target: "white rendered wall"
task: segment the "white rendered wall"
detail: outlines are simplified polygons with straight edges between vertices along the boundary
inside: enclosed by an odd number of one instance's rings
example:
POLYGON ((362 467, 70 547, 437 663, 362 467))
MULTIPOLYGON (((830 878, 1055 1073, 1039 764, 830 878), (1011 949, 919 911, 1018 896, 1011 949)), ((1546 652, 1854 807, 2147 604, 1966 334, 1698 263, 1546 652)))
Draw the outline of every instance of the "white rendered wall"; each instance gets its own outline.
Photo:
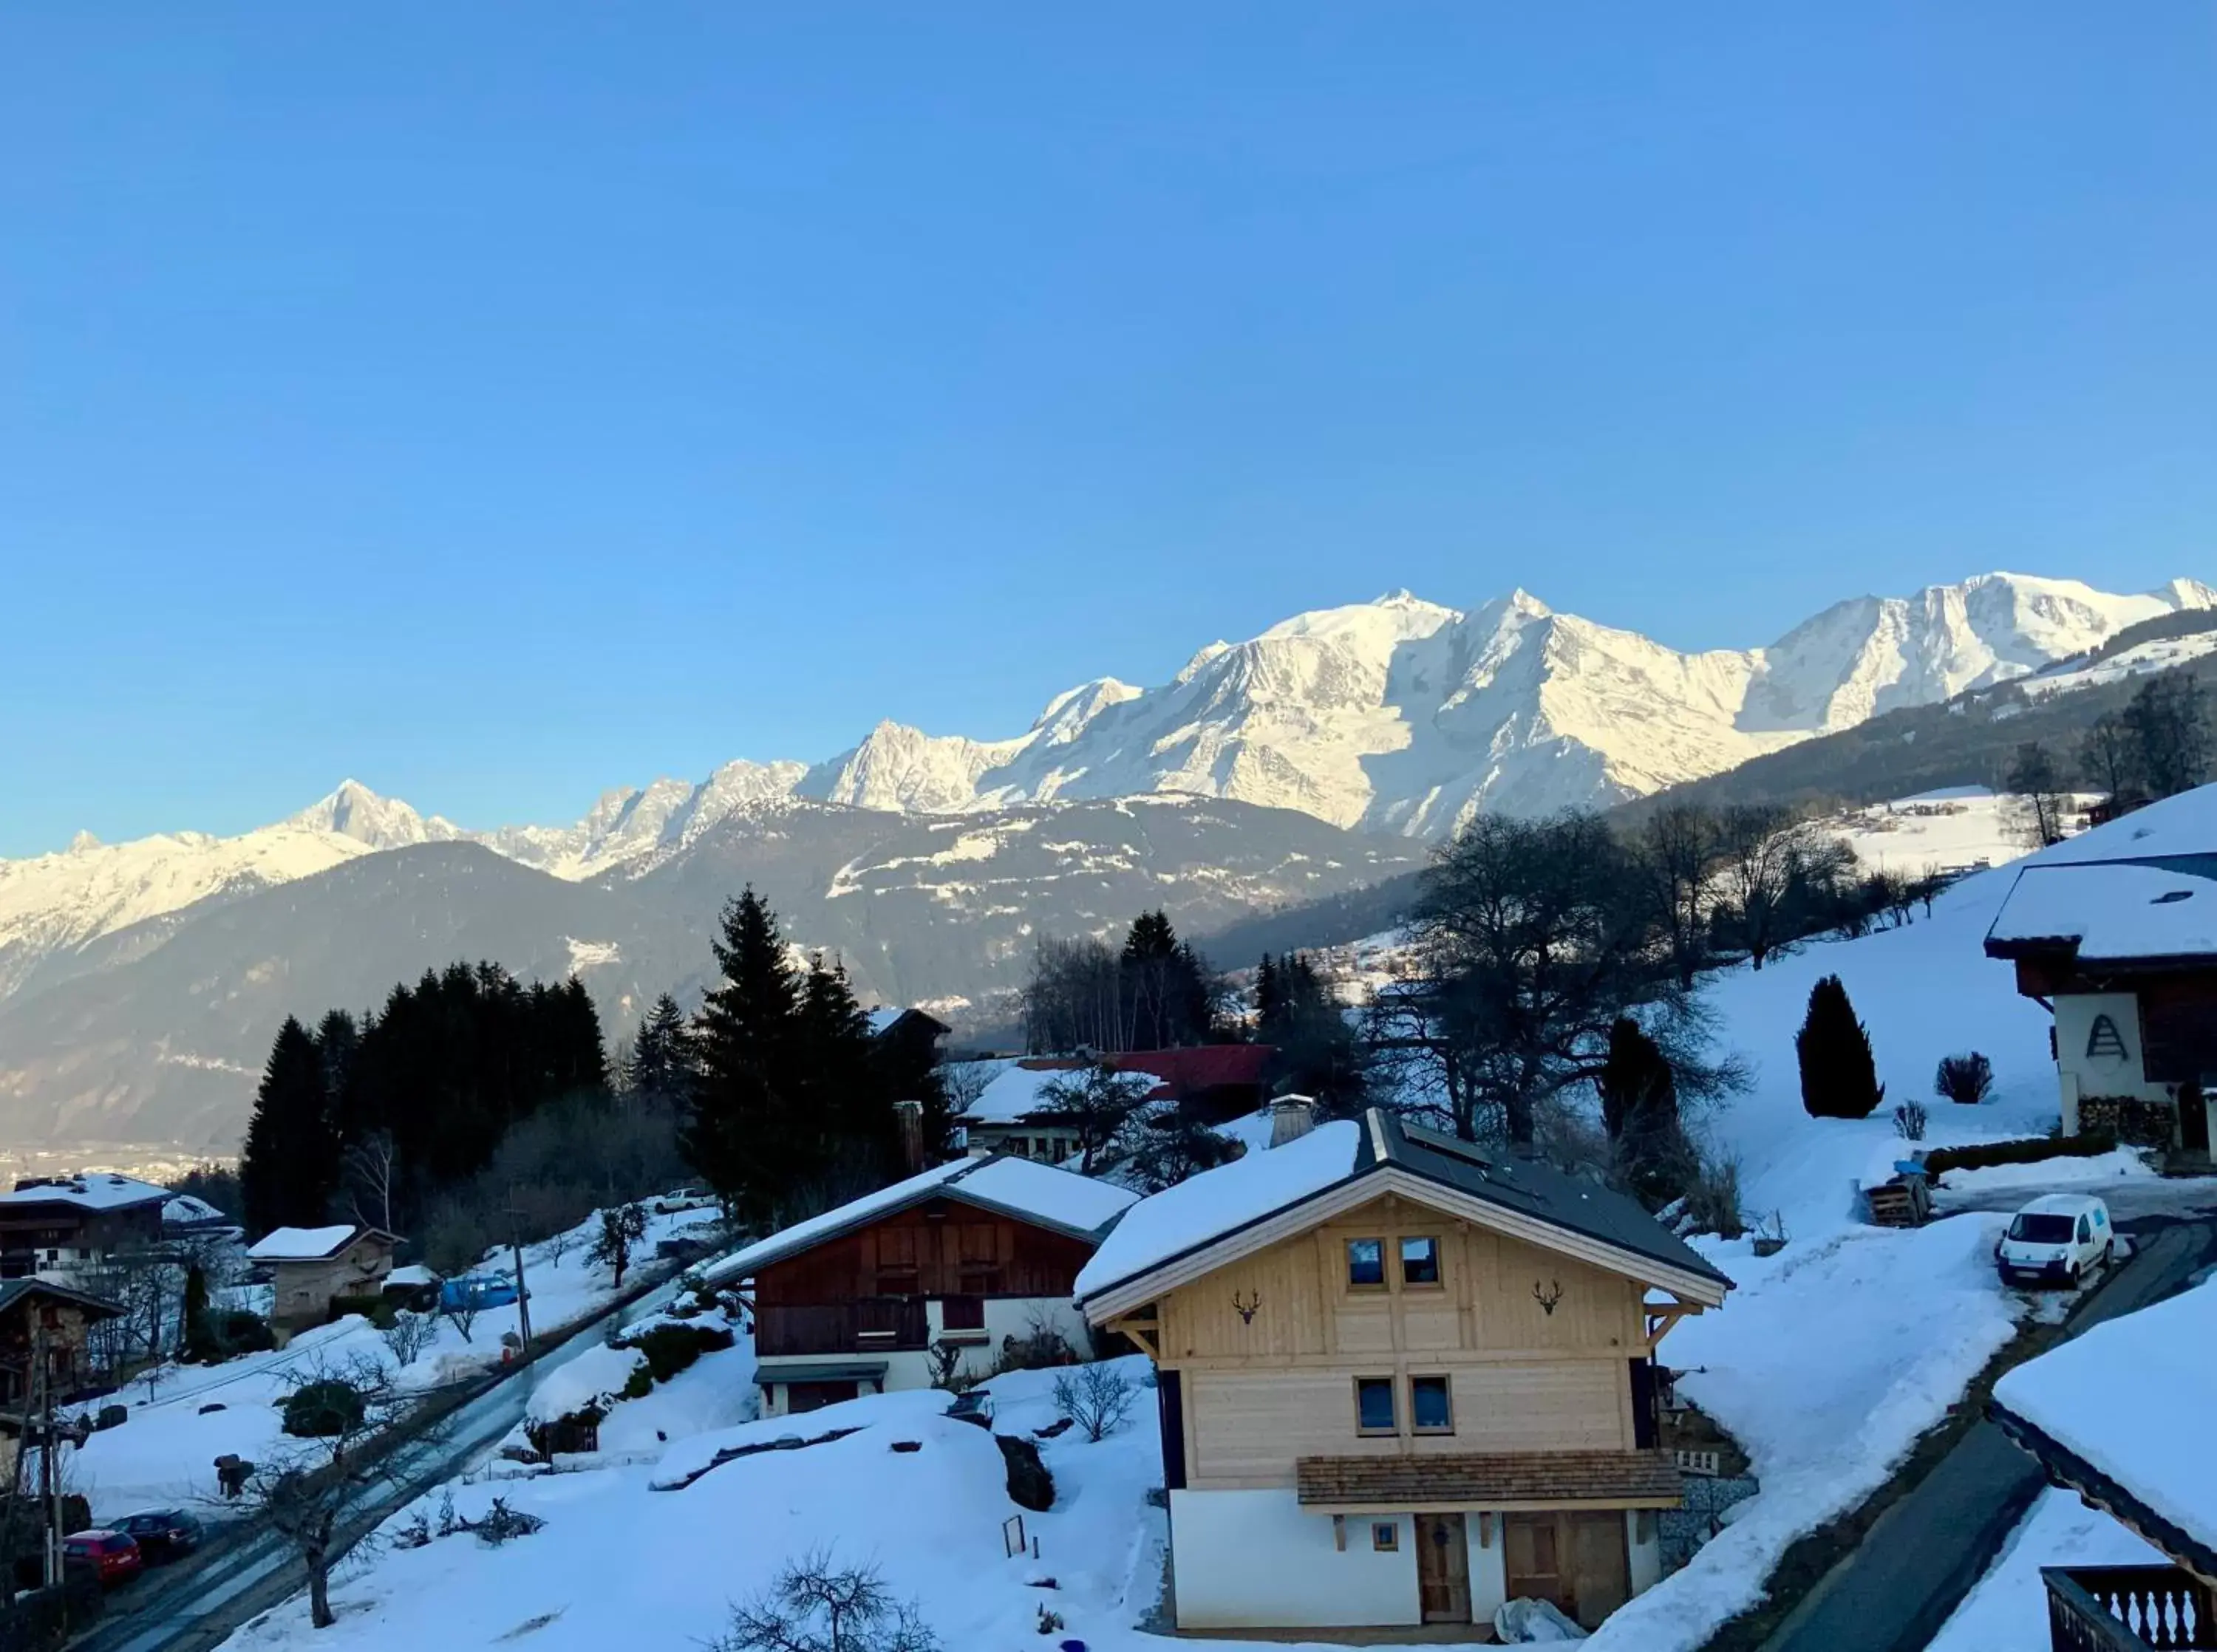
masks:
POLYGON ((1180 1630, 1246 1627, 1344 1627, 1413 1625, 1420 1620, 1414 1519, 1411 1514, 1345 1517, 1346 1549, 1336 1549, 1332 1517, 1303 1511, 1292 1489, 1260 1490, 1172 1491, 1169 1494, 1176 1622, 1180 1630), (1373 1520, 1398 1520, 1400 1546, 1392 1552, 1375 1551, 1370 1540, 1373 1520))
POLYGON ((1660 1521, 1652 1511, 1627 1511, 1625 1515, 1629 1556, 1629 1581, 1631 1593, 1636 1597, 1662 1580, 1662 1560, 1659 1540, 1660 1521))
POLYGON ((1501 1514, 1483 1515, 1474 1513, 1465 1515, 1473 1619, 1477 1624, 1489 1624, 1506 1597, 1505 1551, 1501 1514), (1481 1526, 1487 1527, 1481 1547, 1481 1526))
MULTIPOLYGON (((2063 994, 2054 998, 2058 1069, 2068 1100, 2072 1078, 2079 1098, 2131 1096, 2156 1102, 2171 1100, 2167 1088, 2146 1082, 2138 1003, 2134 994, 2063 994), (2089 1057, 2087 1051, 2096 1018, 2107 1014, 2119 1034, 2126 1051, 2122 1057, 2089 1057)), ((2077 1120, 2066 1117, 2066 1129, 2077 1120)))

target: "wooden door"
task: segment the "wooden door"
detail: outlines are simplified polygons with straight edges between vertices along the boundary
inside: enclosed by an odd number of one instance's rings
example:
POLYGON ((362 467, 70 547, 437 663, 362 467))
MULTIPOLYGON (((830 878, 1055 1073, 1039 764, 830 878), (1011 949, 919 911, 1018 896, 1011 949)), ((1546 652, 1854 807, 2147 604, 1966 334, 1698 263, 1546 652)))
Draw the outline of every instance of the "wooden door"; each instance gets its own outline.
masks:
POLYGON ((1421 1614, 1423 1623, 1468 1623, 1473 1618, 1465 1518, 1461 1513, 1419 1514, 1415 1517, 1421 1614))
POLYGON ((1552 1513, 1509 1513, 1502 1516, 1506 1599, 1527 1598, 1546 1600, 1569 1612, 1569 1580, 1565 1575, 1558 1515, 1552 1513))
POLYGON ((1573 1603, 1565 1608, 1584 1627, 1593 1630, 1630 1598, 1629 1560, 1625 1514, 1620 1511, 1585 1511, 1564 1515, 1572 1565, 1571 1590, 1573 1603))

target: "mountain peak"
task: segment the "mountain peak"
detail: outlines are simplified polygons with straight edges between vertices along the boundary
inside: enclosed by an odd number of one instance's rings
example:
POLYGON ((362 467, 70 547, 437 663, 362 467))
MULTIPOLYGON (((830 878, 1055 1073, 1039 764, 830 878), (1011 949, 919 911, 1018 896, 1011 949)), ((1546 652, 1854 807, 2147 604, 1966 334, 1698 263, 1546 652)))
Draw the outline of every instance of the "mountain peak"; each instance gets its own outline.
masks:
POLYGON ((349 777, 328 795, 288 819, 287 823, 337 834, 375 849, 401 848, 425 842, 451 841, 462 835, 458 828, 439 817, 424 817, 404 801, 386 798, 349 777))

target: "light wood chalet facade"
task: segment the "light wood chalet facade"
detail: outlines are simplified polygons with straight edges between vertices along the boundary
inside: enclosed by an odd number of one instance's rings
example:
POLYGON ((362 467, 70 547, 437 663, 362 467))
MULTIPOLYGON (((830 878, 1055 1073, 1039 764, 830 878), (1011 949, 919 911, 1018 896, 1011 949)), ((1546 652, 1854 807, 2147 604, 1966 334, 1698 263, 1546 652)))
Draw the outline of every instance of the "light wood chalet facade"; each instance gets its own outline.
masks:
POLYGON ((1730 1283, 1627 1199, 1524 1161, 1491 1155, 1372 1111, 1203 1174, 1135 1206, 1079 1278, 1080 1304, 1094 1325, 1127 1335, 1154 1359, 1170 1517, 1173 1591, 1179 1629, 1369 1627, 1486 1622, 1504 1599, 1538 1596, 1590 1625, 1660 1576, 1654 1511, 1680 1504, 1678 1474, 1657 1445, 1652 1354, 1677 1316, 1721 1304, 1730 1283))
POLYGON ((2147 807, 2044 851, 2021 869, 1985 939, 1987 953, 2014 963, 2019 992, 2051 1009, 2063 1127, 2169 1136, 2164 1144, 2191 1156, 2209 1154, 2217 1091, 2217 788, 2206 787, 2147 807), (2134 1114, 2154 1110, 2156 1132, 2135 1131, 2134 1114))
POLYGON ((768 1237, 714 1267, 711 1279, 750 1280, 763 1415, 788 1415, 877 1392, 930 1386, 935 1356, 972 1375, 984 1375, 1009 1343, 1052 1331, 1084 1358, 1090 1348, 1090 1332, 1072 1305, 1072 1285, 1103 1234, 1138 1198, 1127 1190, 1048 1166, 1011 1158, 961 1159, 926 1171, 768 1237))
POLYGON ((248 1249, 250 1260, 269 1269, 273 1287, 272 1330, 282 1340, 330 1319, 334 1304, 341 1298, 378 1296, 392 1269, 395 1250, 401 1241, 396 1236, 360 1224, 343 1224, 312 1229, 289 1227, 272 1230, 248 1249))

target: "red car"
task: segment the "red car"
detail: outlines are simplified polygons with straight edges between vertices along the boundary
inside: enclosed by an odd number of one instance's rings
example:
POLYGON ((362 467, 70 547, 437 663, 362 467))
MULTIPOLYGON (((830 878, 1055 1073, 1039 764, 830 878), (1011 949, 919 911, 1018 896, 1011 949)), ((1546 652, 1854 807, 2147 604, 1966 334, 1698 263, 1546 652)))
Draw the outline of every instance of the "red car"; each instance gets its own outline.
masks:
POLYGON ((64 1547, 65 1561, 90 1563, 96 1567, 102 1585, 112 1587, 137 1576, 143 1569, 143 1557, 138 1542, 126 1532, 95 1528, 66 1536, 64 1547))

